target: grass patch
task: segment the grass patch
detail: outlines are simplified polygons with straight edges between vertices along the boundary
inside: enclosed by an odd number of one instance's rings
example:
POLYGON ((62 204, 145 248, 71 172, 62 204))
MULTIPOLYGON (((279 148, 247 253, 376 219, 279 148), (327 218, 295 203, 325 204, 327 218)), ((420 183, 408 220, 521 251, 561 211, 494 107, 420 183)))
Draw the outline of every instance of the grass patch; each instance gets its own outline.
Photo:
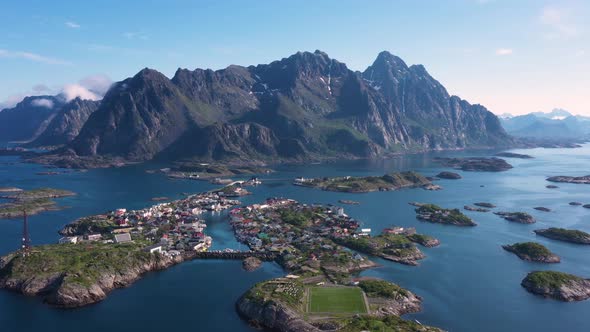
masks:
POLYGON ((367 312, 364 297, 360 288, 352 287, 313 287, 309 289, 310 295, 309 312, 314 313, 347 313, 354 314, 367 312))

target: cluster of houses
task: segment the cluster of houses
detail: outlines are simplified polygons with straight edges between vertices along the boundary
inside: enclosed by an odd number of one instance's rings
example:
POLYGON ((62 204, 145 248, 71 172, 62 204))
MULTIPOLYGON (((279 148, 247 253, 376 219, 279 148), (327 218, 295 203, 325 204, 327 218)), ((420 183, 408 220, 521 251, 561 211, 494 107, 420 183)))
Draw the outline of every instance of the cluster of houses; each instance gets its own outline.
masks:
MULTIPOLYGON (((313 205, 301 204, 294 200, 281 198, 272 198, 261 204, 256 204, 232 210, 230 216, 235 235, 238 241, 247 245, 254 251, 279 253, 285 255, 299 255, 301 260, 317 260, 326 254, 337 256, 345 249, 335 244, 333 240, 341 237, 358 236, 362 234, 359 223, 345 214, 343 208, 335 206, 313 205), (287 214, 295 218, 305 218, 305 225, 295 224, 284 218, 287 214)), ((363 230, 370 233, 369 229, 363 230)))
POLYGON ((68 243, 72 244, 84 242, 100 241, 104 243, 127 243, 139 239, 143 243, 151 243, 143 249, 150 252, 158 252, 173 255, 178 255, 185 251, 207 251, 212 243, 212 238, 203 232, 207 226, 204 220, 199 217, 205 211, 220 211, 239 205, 240 201, 228 199, 225 195, 215 192, 208 192, 190 196, 184 199, 166 203, 160 203, 144 209, 136 210, 117 209, 105 215, 96 216, 90 219, 94 222, 111 225, 103 233, 89 234, 81 234, 60 238, 59 243, 68 243))

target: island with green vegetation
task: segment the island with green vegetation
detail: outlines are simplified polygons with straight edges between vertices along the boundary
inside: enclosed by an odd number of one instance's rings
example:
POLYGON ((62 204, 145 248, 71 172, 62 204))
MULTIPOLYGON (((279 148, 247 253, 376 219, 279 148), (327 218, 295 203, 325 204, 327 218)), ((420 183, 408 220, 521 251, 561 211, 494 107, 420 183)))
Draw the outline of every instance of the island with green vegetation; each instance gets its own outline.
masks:
POLYGON ((438 240, 430 236, 420 234, 416 234, 414 229, 410 229, 409 231, 405 231, 384 233, 377 236, 372 236, 368 235, 355 237, 339 237, 334 239, 337 243, 366 254, 380 257, 384 259, 408 265, 418 265, 417 261, 426 257, 415 244, 415 242, 427 247, 433 247, 441 244, 438 240))
POLYGON ((451 179, 453 180, 460 179, 463 177, 459 174, 454 172, 445 171, 442 171, 436 175, 437 178, 446 179, 451 179))
POLYGON ((477 224, 470 218, 464 214, 458 209, 446 209, 441 207, 434 204, 420 204, 415 210, 417 214, 417 218, 420 220, 429 222, 449 225, 462 226, 476 226, 477 224))
POLYGON ((590 298, 590 280, 566 273, 554 271, 535 271, 530 273, 522 280, 521 285, 529 292, 546 297, 568 302, 585 300, 590 298))
POLYGON ((465 171, 472 171, 495 172, 506 171, 514 167, 508 163, 503 159, 494 157, 490 158, 479 157, 463 158, 448 158, 438 157, 433 160, 445 166, 454 168, 459 169, 465 171))
MULTIPOLYGON (((184 162, 176 162, 172 168, 166 168, 157 170, 171 178, 176 179, 210 180, 218 178, 227 178, 235 176, 240 176, 260 174, 267 174, 272 172, 272 170, 263 166, 235 165, 201 163, 199 162, 184 161, 184 162)), ((152 170, 147 172, 157 172, 152 170)))
POLYGON ((531 156, 526 154, 521 154, 509 152, 499 152, 501 153, 497 153, 496 156, 501 157, 511 158, 526 159, 531 159, 535 158, 531 156))
POLYGON ((495 212, 493 213, 497 215, 508 221, 524 224, 531 224, 536 222, 535 218, 529 214, 524 212, 495 212))
POLYGON ((502 248, 507 251, 516 254, 519 258, 523 260, 544 263, 559 263, 561 258, 549 250, 549 249, 542 245, 538 243, 534 242, 525 242, 523 243, 517 243, 510 245, 503 245, 502 248))
POLYGON ((475 206, 484 207, 482 208, 487 208, 491 209, 492 208, 496 208, 496 205, 493 204, 488 202, 478 202, 474 203, 475 206))
POLYGON ((583 231, 551 227, 553 228, 535 230, 534 232, 538 235, 552 239, 567 242, 579 244, 583 244, 590 245, 590 234, 583 231))
POLYGON ((483 212, 489 212, 490 210, 486 208, 470 206, 465 204, 464 209, 468 211, 483 212))
POLYGON ((363 193, 377 191, 386 191, 397 190, 407 188, 422 188, 432 190, 438 189, 426 177, 416 172, 409 171, 405 172, 392 173, 381 176, 355 177, 350 176, 330 178, 313 178, 309 179, 303 178, 298 178, 292 183, 295 185, 317 188, 328 191, 356 193, 363 193))
POLYGON ((547 178, 547 181, 554 182, 563 183, 584 184, 590 184, 590 175, 585 175, 587 176, 554 176, 547 178))
POLYGON ((13 218, 22 217, 25 210, 28 215, 34 215, 46 211, 53 211, 62 209, 65 207, 61 207, 52 199, 73 196, 76 194, 72 192, 65 190, 49 188, 41 188, 29 190, 21 190, 17 188, 9 188, 2 191, 0 198, 8 200, 7 203, 0 204, 0 218, 13 218))
POLYGON ((239 314, 253 326, 284 332, 304 331, 308 332, 333 331, 344 332, 365 331, 430 332, 443 331, 437 328, 422 325, 412 321, 401 319, 401 315, 417 312, 421 309, 421 298, 409 291, 389 282, 376 279, 367 279, 348 285, 339 285, 315 279, 287 276, 258 283, 244 294, 238 301, 236 307, 239 314))
POLYGON ((63 307, 77 307, 101 301, 114 289, 124 287, 139 279, 141 275, 149 271, 164 269, 183 260, 180 256, 172 257, 149 253, 143 250, 143 246, 138 243, 114 244, 93 243, 88 245, 68 244, 56 244, 33 247, 28 255, 23 255, 19 252, 10 254, 0 259, 0 287, 16 291, 31 296, 42 296, 45 302, 52 305, 63 307))

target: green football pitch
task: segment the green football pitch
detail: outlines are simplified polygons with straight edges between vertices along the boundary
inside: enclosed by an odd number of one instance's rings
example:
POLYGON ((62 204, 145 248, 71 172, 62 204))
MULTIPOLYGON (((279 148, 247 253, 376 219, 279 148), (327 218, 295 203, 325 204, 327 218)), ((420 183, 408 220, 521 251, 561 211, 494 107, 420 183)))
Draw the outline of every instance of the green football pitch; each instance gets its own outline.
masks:
POLYGON ((309 299, 309 312, 314 313, 366 313, 367 311, 364 297, 360 288, 352 287, 313 287, 309 289, 310 294, 309 299))

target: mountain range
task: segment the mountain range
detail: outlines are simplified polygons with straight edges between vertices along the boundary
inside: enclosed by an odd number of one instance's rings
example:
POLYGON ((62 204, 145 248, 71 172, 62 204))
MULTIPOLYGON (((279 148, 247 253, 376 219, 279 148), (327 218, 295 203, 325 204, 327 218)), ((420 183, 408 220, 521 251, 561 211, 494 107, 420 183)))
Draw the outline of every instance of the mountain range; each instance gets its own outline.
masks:
POLYGON ((502 124, 508 133, 516 137, 546 139, 575 139, 582 140, 590 138, 590 117, 586 117, 577 115, 573 115, 567 111, 562 109, 555 109, 550 112, 535 112, 524 115, 514 116, 507 114, 500 117, 502 124))
POLYGON ((233 65, 221 70, 199 69, 194 70, 178 69, 171 79, 156 70, 145 68, 135 75, 113 85, 100 102, 73 101, 67 106, 61 105, 42 132, 35 137, 33 145, 65 145, 53 153, 54 158, 119 158, 126 161, 142 161, 154 159, 172 160, 189 159, 208 161, 215 160, 242 162, 297 161, 337 158, 372 158, 394 153, 452 149, 509 146, 515 142, 504 130, 498 118, 481 105, 474 105, 452 95, 420 65, 409 66, 401 59, 384 50, 364 72, 354 71, 321 51, 299 53, 268 64, 246 67, 233 65))

